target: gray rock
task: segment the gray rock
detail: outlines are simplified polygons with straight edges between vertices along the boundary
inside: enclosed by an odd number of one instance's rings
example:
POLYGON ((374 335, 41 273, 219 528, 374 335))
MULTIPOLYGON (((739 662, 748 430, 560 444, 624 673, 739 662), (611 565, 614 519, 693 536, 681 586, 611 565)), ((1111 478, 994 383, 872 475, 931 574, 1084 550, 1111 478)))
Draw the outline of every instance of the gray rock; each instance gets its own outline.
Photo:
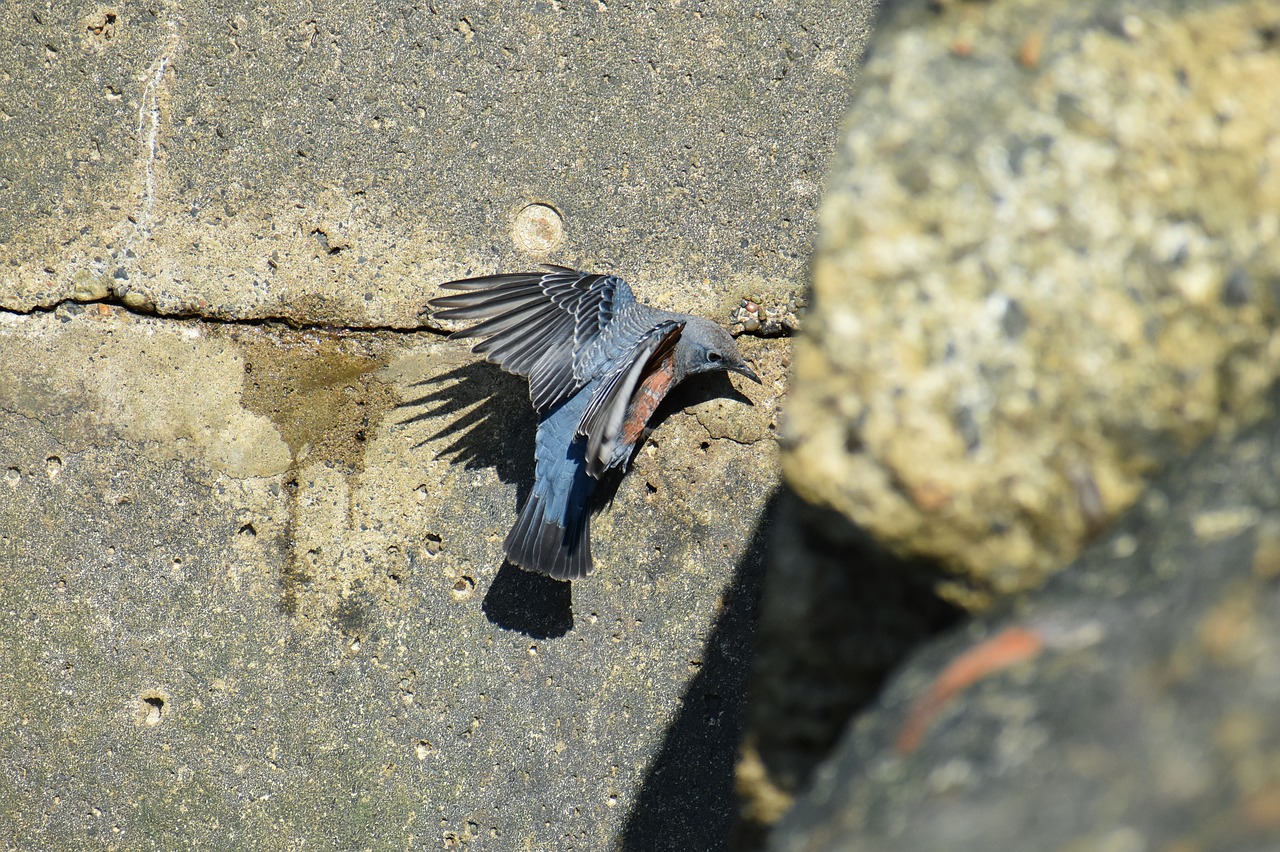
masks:
POLYGON ((1217 438, 1159 480, 1112 530, 1044 588, 1002 614, 984 618, 926 649, 894 678, 875 709, 858 721, 808 791, 779 824, 769 848, 782 852, 813 850, 1168 849, 1256 850, 1280 846, 1280 787, 1271 768, 1280 757, 1280 585, 1280 420, 1270 419, 1234 438, 1217 438))
POLYGON ((282 317, 296 323, 410 327, 440 280, 551 261, 618 270, 659 306, 707 314, 727 324, 743 296, 756 291, 779 317, 804 280, 820 193, 869 21, 870 1, 831 7, 813 0, 743 7, 733 2, 643 8, 615 2, 502 2, 466 7, 432 4, 404 7, 368 0, 262 3, 230 2, 158 9, 137 5, 63 4, 10 16, 0 46, 0 306, 18 311, 67 299, 130 298, 149 311, 220 318, 282 317))
POLYGON ((1280 280, 1280 91, 1275 4, 1255 2, 1052 3, 1030 0, 980 4, 896 1, 878 29, 823 209, 821 243, 814 267, 813 307, 796 358, 783 467, 801 497, 844 514, 890 549, 942 562, 953 576, 939 591, 970 610, 1037 586, 1140 494, 1148 478, 1206 436, 1265 414, 1264 391, 1277 376, 1275 281, 1280 280))

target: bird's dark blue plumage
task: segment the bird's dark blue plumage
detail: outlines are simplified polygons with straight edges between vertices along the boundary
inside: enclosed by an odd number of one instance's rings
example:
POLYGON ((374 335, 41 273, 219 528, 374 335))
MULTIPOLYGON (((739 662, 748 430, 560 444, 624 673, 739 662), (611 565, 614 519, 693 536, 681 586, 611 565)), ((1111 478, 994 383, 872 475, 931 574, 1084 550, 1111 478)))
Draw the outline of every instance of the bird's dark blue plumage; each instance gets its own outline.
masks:
POLYGON ((591 274, 549 265, 544 272, 502 274, 449 282, 441 286, 457 293, 431 301, 435 318, 481 320, 452 336, 483 338, 472 350, 530 382, 530 397, 538 415, 535 484, 503 546, 512 563, 562 579, 577 579, 590 573, 589 500, 597 480, 608 469, 624 465, 645 434, 648 419, 667 392, 690 374, 731 369, 759 382, 726 331, 705 318, 654 309, 636 300, 628 284, 616 276, 591 274))

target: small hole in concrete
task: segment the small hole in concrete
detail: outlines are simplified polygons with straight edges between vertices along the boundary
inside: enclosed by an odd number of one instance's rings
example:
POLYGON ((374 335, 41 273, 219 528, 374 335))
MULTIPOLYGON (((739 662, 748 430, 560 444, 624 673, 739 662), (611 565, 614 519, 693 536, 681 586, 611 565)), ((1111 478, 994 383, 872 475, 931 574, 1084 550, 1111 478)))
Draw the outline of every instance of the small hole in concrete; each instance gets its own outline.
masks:
POLYGON ((439 534, 429 533, 426 536, 426 551, 429 556, 434 557, 438 556, 443 549, 442 537, 439 534))
POLYGON ((15 467, 9 467, 4 474, 5 483, 11 488, 15 488, 20 484, 21 476, 19 469, 15 467))
POLYGON ((475 585, 474 579, 469 576, 464 575, 459 577, 454 581, 451 594, 455 601, 462 601, 471 597, 474 591, 475 585))
POLYGON ((157 690, 146 690, 136 697, 133 713, 135 724, 145 727, 153 727, 158 725, 172 712, 172 703, 169 698, 164 692, 157 690))
POLYGON ((117 14, 112 11, 105 11, 98 17, 92 20, 87 24, 86 29, 88 33, 103 40, 111 39, 114 34, 115 27, 117 20, 117 14))
POLYGON ((51 455, 45 459, 46 466, 46 470, 50 480, 56 480, 61 474, 63 466, 63 462, 61 458, 57 456, 51 455))

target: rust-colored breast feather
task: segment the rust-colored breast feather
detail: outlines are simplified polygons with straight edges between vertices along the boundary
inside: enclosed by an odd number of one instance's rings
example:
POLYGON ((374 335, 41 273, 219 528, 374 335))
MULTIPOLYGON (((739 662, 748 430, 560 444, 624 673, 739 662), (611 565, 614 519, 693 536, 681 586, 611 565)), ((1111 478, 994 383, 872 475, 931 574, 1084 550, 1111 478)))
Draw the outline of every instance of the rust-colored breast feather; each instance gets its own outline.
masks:
POLYGON ((674 384, 675 369, 673 355, 669 354, 654 365, 652 370, 648 372, 634 394, 622 432, 622 443, 628 446, 635 446, 645 433, 648 421, 674 384))

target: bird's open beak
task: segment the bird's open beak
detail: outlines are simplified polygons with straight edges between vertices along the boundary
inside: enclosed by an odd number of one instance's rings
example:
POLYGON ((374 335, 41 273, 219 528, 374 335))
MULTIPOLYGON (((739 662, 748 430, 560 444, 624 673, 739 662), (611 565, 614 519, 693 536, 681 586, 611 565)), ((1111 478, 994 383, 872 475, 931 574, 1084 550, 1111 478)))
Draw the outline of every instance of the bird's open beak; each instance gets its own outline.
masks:
POLYGON ((740 364, 729 368, 758 384, 762 384, 762 381, 752 369, 744 363, 740 364))

